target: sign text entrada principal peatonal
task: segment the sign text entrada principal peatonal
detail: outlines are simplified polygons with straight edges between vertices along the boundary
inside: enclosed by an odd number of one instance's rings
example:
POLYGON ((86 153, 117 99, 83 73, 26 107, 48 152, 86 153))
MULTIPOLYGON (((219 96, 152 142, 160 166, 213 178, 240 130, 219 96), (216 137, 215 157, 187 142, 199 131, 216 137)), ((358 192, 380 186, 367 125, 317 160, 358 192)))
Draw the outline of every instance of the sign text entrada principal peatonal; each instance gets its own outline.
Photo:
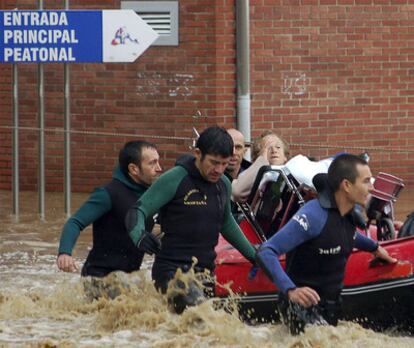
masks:
POLYGON ((5 47, 4 52, 4 61, 14 60, 14 62, 49 61, 76 61, 72 51, 72 46, 65 47, 61 45, 77 44, 78 40, 74 29, 60 29, 68 24, 68 20, 65 12, 19 12, 4 12, 4 31, 3 36, 5 44, 21 45, 34 44, 44 45, 45 44, 56 44, 57 47, 50 46, 46 47, 37 46, 19 47, 5 47), (20 29, 25 27, 29 29, 20 29), (33 27, 39 27, 34 30, 33 27), (19 29, 14 28, 19 26, 19 29))

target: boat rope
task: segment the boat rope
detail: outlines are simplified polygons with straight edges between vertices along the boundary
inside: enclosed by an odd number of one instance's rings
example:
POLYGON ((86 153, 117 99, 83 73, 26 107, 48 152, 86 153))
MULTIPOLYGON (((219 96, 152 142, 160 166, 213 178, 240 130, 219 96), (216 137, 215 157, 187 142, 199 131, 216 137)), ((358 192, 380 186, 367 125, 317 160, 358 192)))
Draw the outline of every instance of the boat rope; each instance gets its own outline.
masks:
MULTIPOLYGON (((118 132, 107 132, 87 130, 66 130, 62 128, 44 128, 43 131, 49 133, 65 133, 86 135, 101 136, 127 137, 159 139, 181 141, 187 141, 192 142, 196 139, 194 137, 174 136, 166 136, 151 134, 128 133, 118 132)), ((389 147, 367 146, 353 146, 337 144, 338 145, 332 145, 324 143, 300 143, 292 142, 288 144, 292 148, 311 148, 334 149, 347 149, 348 151, 353 150, 362 152, 367 151, 367 152, 390 151, 397 153, 414 153, 414 149, 409 149, 401 147, 389 147)), ((38 127, 26 127, 18 126, 20 127, 8 126, 0 126, 0 129, 9 129, 13 130, 17 129, 23 131, 41 131, 42 129, 38 127)), ((250 147, 250 144, 246 145, 250 147)))
POLYGON ((367 146, 362 146, 336 145, 331 145, 324 143, 289 143, 289 147, 313 148, 339 149, 356 150, 363 152, 367 151, 368 153, 373 152, 378 152, 390 151, 400 153, 414 153, 414 149, 399 148, 389 147, 367 146))
MULTIPOLYGON (((152 135, 144 135, 132 133, 110 132, 102 132, 86 130, 72 130, 68 131, 61 128, 44 128, 43 131, 50 133, 62 133, 79 134, 88 135, 105 136, 132 137, 161 139, 174 140, 193 140, 193 138, 187 137, 168 136, 152 135)), ((19 126, 21 127, 7 126, 0 126, 0 128, 9 129, 16 129, 26 131, 41 131, 41 128, 37 127, 25 127, 19 126)))

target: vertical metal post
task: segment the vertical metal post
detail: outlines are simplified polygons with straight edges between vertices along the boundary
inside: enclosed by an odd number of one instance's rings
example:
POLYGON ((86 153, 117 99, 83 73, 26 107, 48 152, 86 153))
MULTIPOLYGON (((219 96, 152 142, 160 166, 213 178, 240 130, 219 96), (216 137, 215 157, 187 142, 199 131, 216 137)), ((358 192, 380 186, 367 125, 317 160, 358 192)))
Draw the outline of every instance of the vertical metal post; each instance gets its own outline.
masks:
POLYGON ((18 103, 18 68, 17 64, 13 64, 13 150, 13 154, 12 158, 13 162, 12 184, 13 190, 13 214, 18 221, 19 215, 19 132, 18 128, 19 124, 18 103))
MULTIPOLYGON (((250 53, 249 36, 249 0, 238 0, 236 3, 236 52, 237 56, 236 60, 237 68, 237 127, 243 134, 247 142, 250 142, 251 138, 251 112, 250 83, 250 61, 249 57, 250 53)), ((246 154, 246 157, 250 158, 250 148, 246 154)))
POLYGON ((71 125, 70 120, 70 71, 69 64, 65 62, 64 67, 64 78, 65 82, 64 91, 65 95, 64 96, 64 146, 64 180, 65 212, 68 217, 71 212, 71 166, 70 162, 71 158, 71 152, 70 129, 71 125))
MULTIPOLYGON (((43 220, 45 219, 45 136, 44 125, 45 121, 44 98, 44 67, 43 63, 39 63, 38 68, 38 87, 39 109, 38 117, 39 131, 39 145, 38 149, 39 153, 38 168, 38 189, 39 207, 39 211, 40 219, 43 220)), ((43 1, 39 0, 39 10, 43 10, 43 1)))
POLYGON ((45 114, 44 105, 44 67, 42 63, 39 63, 38 70, 38 87, 39 109, 39 116, 38 124, 39 132, 38 155, 38 182, 39 214, 42 221, 45 217, 45 146, 44 117, 45 119, 44 112, 45 114))
MULTIPOLYGON (((70 162, 71 158, 71 151, 70 130, 71 126, 70 119, 70 67, 68 63, 65 63, 64 66, 64 190, 65 212, 68 217, 71 213, 71 166, 70 162)), ((69 8, 69 0, 65 0, 65 9, 68 10, 69 8)))

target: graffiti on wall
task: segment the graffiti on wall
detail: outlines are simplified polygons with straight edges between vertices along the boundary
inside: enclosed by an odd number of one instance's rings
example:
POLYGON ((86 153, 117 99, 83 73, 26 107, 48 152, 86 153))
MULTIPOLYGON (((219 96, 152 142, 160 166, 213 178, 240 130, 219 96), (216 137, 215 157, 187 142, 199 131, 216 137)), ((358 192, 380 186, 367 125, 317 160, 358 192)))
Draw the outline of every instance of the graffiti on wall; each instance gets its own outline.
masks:
POLYGON ((144 97, 166 95, 171 98, 180 97, 187 97, 193 95, 193 89, 194 77, 192 74, 176 73, 167 73, 145 72, 138 72, 137 75, 138 79, 137 92, 138 95, 144 97))
POLYGON ((282 94, 290 96, 290 98, 297 97, 301 97, 306 95, 309 83, 309 79, 307 77, 305 73, 299 72, 288 72, 283 74, 282 94))

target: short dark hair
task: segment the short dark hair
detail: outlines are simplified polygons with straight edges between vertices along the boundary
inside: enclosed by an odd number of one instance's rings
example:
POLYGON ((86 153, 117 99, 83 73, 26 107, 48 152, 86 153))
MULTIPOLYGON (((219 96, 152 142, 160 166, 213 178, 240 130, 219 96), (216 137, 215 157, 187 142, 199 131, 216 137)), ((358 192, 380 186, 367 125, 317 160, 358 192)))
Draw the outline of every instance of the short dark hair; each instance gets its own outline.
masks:
POLYGON ((201 152, 203 158, 206 154, 210 155, 218 155, 224 158, 229 157, 233 155, 233 150, 234 144, 232 138, 225 128, 217 126, 212 126, 205 129, 200 135, 197 141, 196 146, 201 152))
POLYGON ((141 169, 142 152, 144 148, 149 148, 156 149, 156 145, 152 143, 145 141, 138 140, 136 141, 130 141, 126 143, 119 153, 119 164, 122 172, 126 175, 128 174, 128 165, 131 163, 135 164, 141 169))
POLYGON ((356 179, 358 175, 357 165, 369 165, 364 159, 359 156, 351 154, 343 154, 336 157, 333 161, 329 167, 328 172, 328 181, 330 186, 334 192, 338 190, 342 181, 345 179, 349 180, 351 183, 355 183, 356 179))

